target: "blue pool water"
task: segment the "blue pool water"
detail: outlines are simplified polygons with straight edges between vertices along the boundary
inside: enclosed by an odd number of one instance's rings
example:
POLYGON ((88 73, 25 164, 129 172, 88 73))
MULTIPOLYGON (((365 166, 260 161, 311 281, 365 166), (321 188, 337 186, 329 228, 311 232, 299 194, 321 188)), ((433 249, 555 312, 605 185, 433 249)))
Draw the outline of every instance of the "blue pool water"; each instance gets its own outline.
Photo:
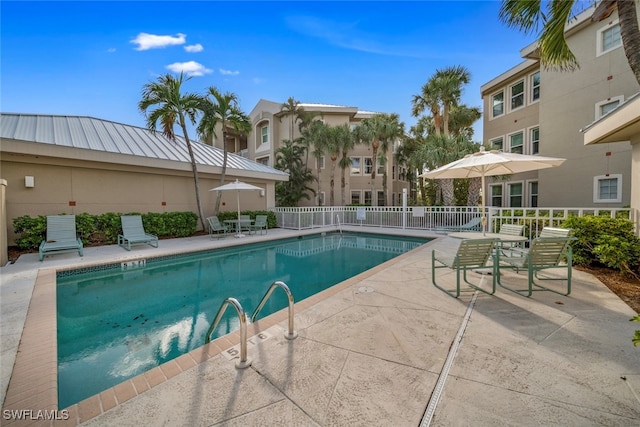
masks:
MULTIPOLYGON (((57 279, 58 379, 59 408, 64 408, 203 345, 208 328, 225 298, 234 296, 250 316, 273 281, 280 280, 287 284, 297 302, 425 243, 426 239, 360 234, 328 234, 246 245, 163 259, 150 259, 141 267, 113 265, 107 270, 60 274, 57 279)), ((222 336, 239 328, 236 310, 227 310, 212 338, 222 336)), ((288 306, 285 293, 277 289, 259 314, 263 317, 288 306)))

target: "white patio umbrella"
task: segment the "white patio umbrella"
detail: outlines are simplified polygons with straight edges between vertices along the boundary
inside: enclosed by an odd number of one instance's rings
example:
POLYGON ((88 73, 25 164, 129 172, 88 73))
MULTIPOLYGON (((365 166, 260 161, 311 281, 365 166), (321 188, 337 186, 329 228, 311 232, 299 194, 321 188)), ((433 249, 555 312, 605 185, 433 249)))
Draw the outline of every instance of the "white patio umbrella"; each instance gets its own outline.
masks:
POLYGON ((237 178, 235 181, 221 186, 210 189, 209 191, 236 191, 237 199, 237 219, 240 220, 240 191, 264 190, 262 188, 240 181, 237 178))
POLYGON ((463 158, 418 176, 433 179, 460 178, 469 178, 480 177, 482 185, 481 196, 482 220, 483 232, 486 232, 485 199, 484 195, 485 189, 485 176, 506 175, 560 166, 566 159, 532 155, 526 155, 514 153, 508 153, 496 150, 486 151, 480 146, 480 151, 472 154, 467 155, 463 158))

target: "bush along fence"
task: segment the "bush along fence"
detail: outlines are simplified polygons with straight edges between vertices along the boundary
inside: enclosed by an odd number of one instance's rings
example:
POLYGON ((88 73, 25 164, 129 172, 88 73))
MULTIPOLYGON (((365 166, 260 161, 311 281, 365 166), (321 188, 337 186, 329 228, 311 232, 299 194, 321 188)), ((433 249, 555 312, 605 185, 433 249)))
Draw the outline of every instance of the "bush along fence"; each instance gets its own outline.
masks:
MULTIPOLYGON (((133 212, 128 214, 114 213, 107 213, 96 215, 84 213, 76 215, 76 232, 86 246, 97 246, 117 243, 117 236, 122 233, 120 215, 141 215, 145 232, 156 235, 160 238, 171 238, 192 236, 196 231, 198 216, 192 212, 180 212, 150 213, 142 214, 133 212)), ((35 217, 25 216, 18 217, 13 220, 14 232, 20 235, 15 241, 16 246, 22 250, 36 250, 46 235, 46 216, 35 217)))

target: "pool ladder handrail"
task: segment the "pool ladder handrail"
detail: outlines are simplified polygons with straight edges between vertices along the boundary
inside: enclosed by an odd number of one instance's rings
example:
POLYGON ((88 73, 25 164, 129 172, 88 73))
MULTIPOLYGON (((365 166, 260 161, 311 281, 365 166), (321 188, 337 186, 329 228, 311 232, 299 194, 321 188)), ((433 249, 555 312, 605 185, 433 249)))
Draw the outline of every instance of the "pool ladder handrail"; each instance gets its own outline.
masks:
POLYGON ((224 313, 229 304, 232 304, 236 310, 240 321, 240 360, 235 364, 236 368, 243 369, 249 367, 252 363, 250 359, 247 358, 247 317, 245 312, 238 300, 229 296, 224 301, 219 309, 217 314, 206 335, 205 343, 210 343, 212 334, 216 328, 224 313))
POLYGON ((342 230, 341 226, 340 219, 339 215, 336 214, 336 219, 338 224, 338 228, 341 235, 342 234, 342 230))
POLYGON ((276 281, 272 283, 260 302, 258 306, 251 316, 251 322, 254 322, 258 314, 264 306, 266 302, 273 292, 276 287, 280 287, 286 293, 288 300, 288 333, 284 334, 285 338, 289 340, 294 340, 297 336, 297 332, 294 331, 294 299, 292 294, 288 286, 284 282, 280 281, 276 281))

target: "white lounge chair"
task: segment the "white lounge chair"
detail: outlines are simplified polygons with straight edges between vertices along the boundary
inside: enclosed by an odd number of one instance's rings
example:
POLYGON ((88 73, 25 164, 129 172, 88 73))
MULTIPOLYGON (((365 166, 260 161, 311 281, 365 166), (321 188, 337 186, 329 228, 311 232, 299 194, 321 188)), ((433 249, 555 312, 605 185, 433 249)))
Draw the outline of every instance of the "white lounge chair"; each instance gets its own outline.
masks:
POLYGON ((158 248, 158 237, 154 235, 145 232, 142 221, 141 216, 137 215, 128 215, 126 216, 121 216, 121 221, 123 234, 118 235, 118 245, 130 251, 132 245, 139 244, 146 244, 158 248))
POLYGON ((49 253, 56 253, 73 251, 77 250, 80 256, 83 256, 83 244, 80 238, 78 238, 76 232, 75 215, 58 215, 56 216, 47 216, 46 240, 42 241, 39 247, 39 260, 43 261, 45 255, 49 253))

